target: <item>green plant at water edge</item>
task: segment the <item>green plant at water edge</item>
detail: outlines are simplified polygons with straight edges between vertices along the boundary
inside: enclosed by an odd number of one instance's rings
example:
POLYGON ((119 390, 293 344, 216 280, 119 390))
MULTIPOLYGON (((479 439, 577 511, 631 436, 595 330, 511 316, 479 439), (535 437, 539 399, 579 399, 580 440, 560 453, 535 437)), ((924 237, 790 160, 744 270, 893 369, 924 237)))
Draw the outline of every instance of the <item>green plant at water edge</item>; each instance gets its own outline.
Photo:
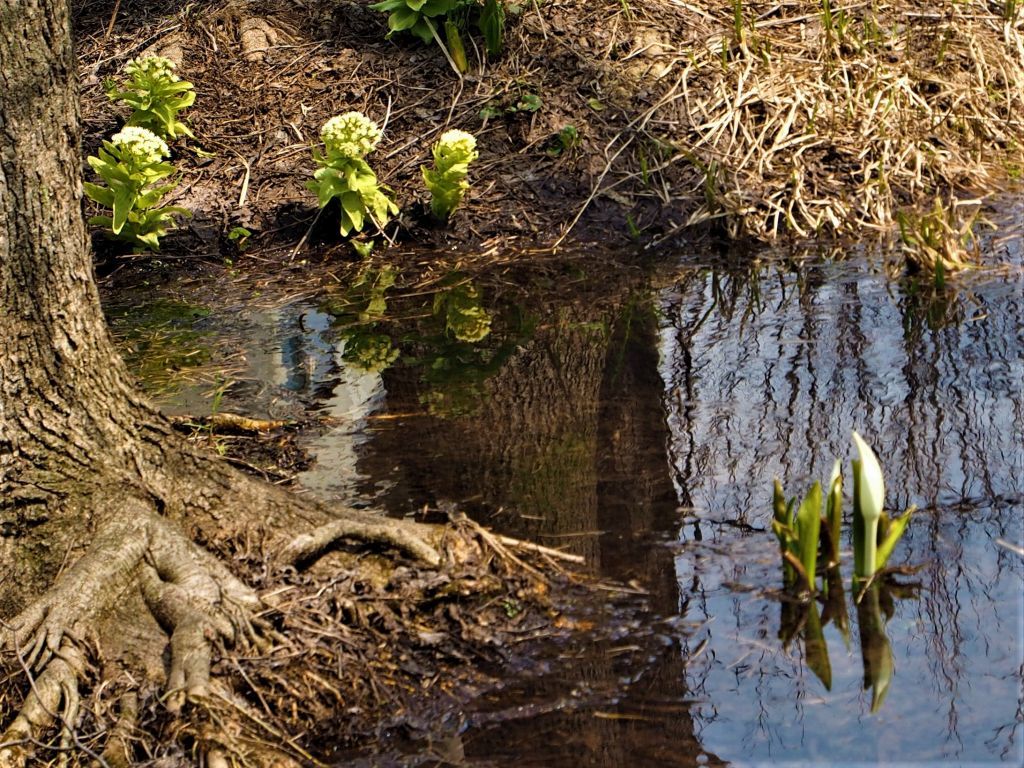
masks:
POLYGON ((776 479, 773 502, 774 517, 772 527, 779 541, 784 563, 784 580, 788 588, 799 582, 804 588, 812 593, 816 591, 816 574, 821 516, 822 494, 820 483, 815 482, 798 507, 794 498, 786 502, 781 484, 776 479))
POLYGON ((439 219, 446 220, 461 201, 470 185, 467 179, 469 164, 477 158, 479 154, 476 150, 476 139, 469 133, 459 130, 450 130, 443 134, 433 147, 432 151, 434 162, 434 168, 421 167, 424 181, 431 195, 431 212, 439 219))
POLYGON ((883 474, 877 458, 872 450, 858 433, 854 431, 853 440, 860 458, 852 461, 854 493, 853 528, 855 568, 855 580, 869 580, 885 567, 897 543, 905 531, 914 508, 909 509, 899 518, 893 521, 883 509, 885 490, 883 474))
POLYGON ((364 157, 376 148, 381 138, 381 132, 375 123, 360 112, 353 111, 330 118, 320 131, 325 148, 324 153, 315 148, 312 156, 319 167, 307 187, 316 193, 320 209, 336 198, 340 205, 340 233, 345 236, 354 231, 361 232, 369 218, 381 229, 392 215, 397 214, 398 208, 387 195, 364 157))
POLYGON ((920 268, 934 270, 938 281, 948 273, 967 268, 980 260, 980 248, 973 230, 979 222, 979 213, 961 218, 956 201, 945 203, 937 197, 930 211, 919 214, 909 211, 901 211, 896 214, 905 257, 920 268))
POLYGON ((112 237, 131 243, 137 250, 159 250, 159 238, 176 227, 173 216, 177 215, 190 216, 188 209, 176 206, 158 207, 159 202, 176 184, 157 185, 159 181, 175 173, 175 167, 163 160, 169 156, 169 149, 164 141, 145 128, 132 126, 124 128, 108 141, 104 141, 97 155, 86 158, 88 163, 105 184, 87 182, 83 185, 86 197, 113 211, 110 216, 103 215, 90 218, 89 224, 105 227, 112 237))
POLYGON ((126 125, 145 128, 165 139, 172 140, 182 135, 194 138, 194 134, 177 118, 180 112, 194 103, 195 97, 192 84, 182 80, 174 74, 175 64, 165 57, 149 56, 130 61, 124 69, 129 79, 121 88, 111 79, 104 82, 105 93, 111 101, 124 103, 134 110, 126 125))
MULTIPOLYGON (((797 585, 812 593, 817 592, 816 573, 819 554, 827 558, 827 569, 837 568, 840 563, 840 543, 842 512, 842 479, 840 463, 836 460, 824 494, 816 481, 798 507, 796 498, 786 499, 782 485, 777 479, 774 484, 772 529, 779 541, 783 561, 784 583, 787 589, 797 585)), ((881 467, 874 453, 858 433, 854 431, 853 439, 859 458, 852 461, 854 510, 853 515, 854 577, 856 582, 869 580, 885 567, 896 545, 907 528, 913 508, 895 521, 883 510, 885 489, 881 467)))

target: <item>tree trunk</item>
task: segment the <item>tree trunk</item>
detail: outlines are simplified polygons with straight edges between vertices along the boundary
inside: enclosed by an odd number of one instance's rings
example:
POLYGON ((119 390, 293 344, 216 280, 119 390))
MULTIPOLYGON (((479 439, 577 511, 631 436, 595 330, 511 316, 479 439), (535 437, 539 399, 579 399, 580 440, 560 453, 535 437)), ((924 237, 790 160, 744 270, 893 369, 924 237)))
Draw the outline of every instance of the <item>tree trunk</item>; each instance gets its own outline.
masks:
MULTIPOLYGON (((434 564, 439 554, 421 538, 426 531, 363 512, 331 510, 250 478, 194 450, 136 390, 107 333, 100 306, 82 214, 79 111, 66 0, 9 0, 0 9, 0 353, 0 647, 8 664, 25 672, 32 684, 13 720, 0 735, 0 766, 25 764, 37 736, 59 715, 68 746, 78 709, 77 685, 90 663, 82 641, 99 642, 108 665, 130 654, 135 674, 167 684, 172 709, 207 692, 213 641, 235 643, 254 637, 252 613, 262 605, 255 593, 192 539, 211 543, 237 537, 257 538, 285 564, 309 559, 341 536, 391 544, 434 564), (169 642, 170 661, 166 668, 161 657, 169 642)), ((10 689, 0 691, 0 718, 14 713, 10 689)), ((114 749, 106 763, 124 763, 114 749)))

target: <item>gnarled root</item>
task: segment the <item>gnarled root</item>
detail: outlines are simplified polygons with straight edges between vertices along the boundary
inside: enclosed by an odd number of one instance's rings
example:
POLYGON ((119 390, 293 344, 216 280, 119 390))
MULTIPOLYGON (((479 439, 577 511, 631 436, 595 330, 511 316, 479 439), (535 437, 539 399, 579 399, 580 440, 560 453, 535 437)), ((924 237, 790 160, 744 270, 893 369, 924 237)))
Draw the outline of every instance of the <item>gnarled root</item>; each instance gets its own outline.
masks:
MULTIPOLYGON (((118 646, 116 639, 131 629, 117 610, 136 588, 146 609, 167 634, 170 653, 165 674, 166 710, 176 715, 188 701, 195 703, 197 718, 214 717, 225 696, 211 683, 211 667, 217 647, 255 647, 265 654, 280 637, 259 615, 264 604, 254 590, 237 578, 219 559, 188 538, 178 526, 161 516, 151 500, 136 497, 93 499, 103 518, 86 553, 41 597, 0 628, 0 651, 13 656, 32 685, 18 714, 0 738, 0 768, 23 767, 37 748, 76 749, 104 765, 130 765, 134 756, 130 735, 140 706, 133 690, 121 697, 121 721, 109 732, 101 755, 94 754, 74 736, 79 716, 79 683, 89 669, 81 640, 96 637, 100 648, 118 646), (41 745, 40 739, 56 722, 60 728, 60 744, 41 745)), ((285 565, 307 564, 340 539, 348 538, 397 548, 422 562, 437 566, 441 555, 426 541, 431 527, 380 518, 371 514, 351 510, 344 518, 338 518, 291 542, 282 558, 285 565)), ((233 747, 221 728, 193 730, 208 764, 225 763, 233 747)), ((284 754, 276 751, 264 764, 283 765, 284 754)), ((141 615, 155 641, 160 642, 151 621, 141 615)))
MULTIPOLYGON (((78 687, 79 678, 84 676, 87 665, 84 654, 73 644, 64 642, 58 653, 34 679, 30 676, 31 690, 18 715, 0 737, 0 767, 5 768, 24 765, 34 746, 37 734, 50 726, 55 719, 59 719, 61 723, 60 749, 69 749, 75 740, 74 729, 79 714, 80 702, 78 687)), ((26 666, 26 673, 32 675, 26 666)))
POLYGON ((36 741, 59 717, 62 729, 61 748, 70 747, 78 714, 78 679, 85 674, 86 659, 76 640, 88 634, 103 637, 124 628, 107 623, 107 612, 133 585, 138 587, 150 612, 170 635, 171 658, 167 674, 168 708, 177 712, 187 699, 200 699, 207 694, 214 643, 234 645, 264 642, 250 618, 261 604, 256 593, 234 576, 224 565, 141 502, 129 502, 98 531, 92 548, 42 597, 5 625, 0 635, 4 647, 13 651, 31 682, 31 689, 17 717, 0 738, 0 767, 24 765, 36 741), (32 669, 39 671, 33 680, 32 669))
POLYGON ((337 542, 348 537, 369 543, 377 543, 394 547, 417 560, 432 566, 437 566, 441 559, 436 549, 426 542, 422 534, 427 527, 395 520, 383 519, 374 515, 353 513, 343 518, 331 521, 306 534, 299 535, 284 549, 279 558, 281 564, 297 566, 308 562, 321 555, 337 542))

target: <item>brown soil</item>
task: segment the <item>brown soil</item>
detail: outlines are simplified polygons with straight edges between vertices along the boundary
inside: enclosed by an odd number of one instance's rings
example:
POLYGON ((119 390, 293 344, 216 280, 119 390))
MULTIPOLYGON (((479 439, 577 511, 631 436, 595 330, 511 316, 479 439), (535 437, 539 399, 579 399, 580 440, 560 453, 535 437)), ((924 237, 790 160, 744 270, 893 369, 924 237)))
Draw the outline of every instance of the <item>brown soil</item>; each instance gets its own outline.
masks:
MULTIPOLYGON (((356 2, 246 3, 236 0, 198 4, 123 1, 116 9, 108 1, 78 4, 76 26, 81 73, 86 152, 93 152, 127 117, 107 100, 101 86, 103 78, 118 77, 126 61, 141 54, 158 53, 178 62, 179 75, 195 84, 196 104, 184 113, 197 138, 189 147, 174 147, 183 181, 168 203, 185 205, 195 213, 187 229, 166 239, 166 256, 233 256, 237 252, 224 236, 235 225, 257 232, 248 251, 255 259, 302 259, 295 251, 316 218, 315 198, 304 187, 314 168, 310 154, 325 120, 353 108, 386 125, 382 145, 369 158, 382 182, 393 189, 402 211, 398 224, 387 227, 388 237, 419 244, 479 244, 497 237, 509 248, 552 243, 579 214, 596 184, 612 167, 625 168, 624 157, 609 155, 608 147, 658 97, 656 82, 644 83, 660 49, 648 39, 651 29, 682 33, 684 18, 669 5, 652 4, 653 18, 626 14, 619 3, 546 3, 541 14, 527 3, 519 16, 511 16, 505 51, 498 62, 481 62, 470 47, 471 71, 460 81, 438 48, 403 38, 385 42, 386 16, 356 2), (438 227, 424 215, 425 197, 419 167, 428 160, 431 143, 445 130, 458 127, 477 135, 481 156, 470 172, 474 188, 447 228, 438 227), (529 93, 541 98, 540 109, 483 119, 483 107, 509 108, 529 93), (558 131, 571 124, 579 131, 580 145, 555 157, 558 131), (191 146, 215 153, 213 157, 196 156, 191 146)), ((589 202, 573 236, 627 241, 626 208, 633 209, 639 227, 665 217, 659 206, 636 206, 657 196, 635 179, 589 202)), ((310 232, 312 243, 332 244, 348 257, 328 212, 310 232)), ((97 241, 101 254, 110 248, 97 241)))
MULTIPOLYGON (((730 2, 708 7, 665 0, 525 3, 509 19, 504 53, 488 62, 479 35, 466 36, 470 71, 459 79, 438 47, 405 35, 386 42, 386 17, 363 2, 218 0, 200 3, 86 0, 75 7, 87 153, 117 129, 128 114, 109 103, 100 84, 136 56, 155 53, 170 57, 196 89, 196 104, 183 114, 198 138, 173 148, 183 181, 167 202, 186 206, 196 214, 184 230, 165 238, 165 258, 238 257, 226 235, 234 225, 254 230, 245 259, 270 265, 301 261, 311 252, 355 257, 337 233, 337 213, 319 213, 306 184, 315 168, 310 154, 328 117, 359 109, 385 127, 384 141, 368 159, 402 210, 385 235, 392 242, 473 253, 496 245, 505 251, 551 246, 566 239, 611 244, 660 242, 702 224, 736 237, 895 235, 897 219, 943 204, 954 229, 975 210, 959 211, 959 201, 997 190, 1021 172, 1024 131, 1019 115, 1024 19, 1006 20, 983 3, 952 4, 938 12, 926 3, 880 4, 843 15, 841 33, 828 29, 819 3, 741 4, 741 25, 730 2), (420 171, 436 138, 449 127, 468 130, 479 138, 480 159, 471 168, 472 191, 446 227, 429 219, 420 171), (558 153, 558 132, 569 125, 578 130, 579 145, 558 153), (535 111, 511 111, 526 95, 540 99, 535 111)), ((117 252, 96 236, 100 255, 117 252)))

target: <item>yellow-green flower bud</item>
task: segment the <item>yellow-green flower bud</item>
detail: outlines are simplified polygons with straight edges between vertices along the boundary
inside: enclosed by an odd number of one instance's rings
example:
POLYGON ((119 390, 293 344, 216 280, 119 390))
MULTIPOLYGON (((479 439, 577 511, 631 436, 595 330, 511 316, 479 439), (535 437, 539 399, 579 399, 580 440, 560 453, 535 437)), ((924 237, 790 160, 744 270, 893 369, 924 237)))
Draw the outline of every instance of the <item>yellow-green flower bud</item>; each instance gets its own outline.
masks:
POLYGON ((111 138, 111 142, 120 152, 123 159, 131 158, 140 165, 149 165, 159 162, 170 155, 168 146, 163 140, 147 129, 135 126, 126 126, 111 138))
POLYGON ((441 158, 456 157, 455 162, 469 163, 478 157, 476 150, 476 140, 473 135, 465 131, 454 129, 442 134, 434 150, 439 166, 441 158))
POLYGON ((160 56, 148 56, 131 60, 125 67, 125 71, 131 78, 141 79, 166 80, 172 82, 177 82, 181 79, 172 71, 177 67, 171 60, 160 56))
POLYGON ((376 123, 360 112, 352 111, 331 118, 321 129, 321 137, 330 154, 353 158, 362 158, 376 148, 381 139, 381 132, 376 123))

